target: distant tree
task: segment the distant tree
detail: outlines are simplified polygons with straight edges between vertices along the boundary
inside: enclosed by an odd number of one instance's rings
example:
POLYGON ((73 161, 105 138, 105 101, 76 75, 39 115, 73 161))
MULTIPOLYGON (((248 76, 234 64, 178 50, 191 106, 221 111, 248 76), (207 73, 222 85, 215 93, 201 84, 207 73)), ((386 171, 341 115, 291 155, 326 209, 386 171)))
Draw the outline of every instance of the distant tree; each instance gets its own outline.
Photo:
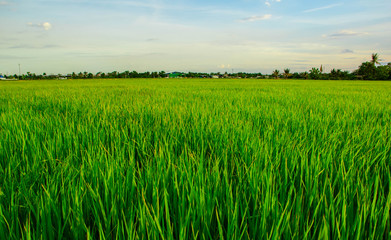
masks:
POLYGON ((346 71, 342 71, 341 74, 341 79, 348 80, 352 80, 356 79, 355 75, 351 73, 350 72, 345 70, 346 71))
POLYGON ((357 78, 361 79, 370 80, 384 80, 389 78, 388 70, 387 66, 376 66, 377 64, 380 65, 379 60, 379 56, 377 53, 373 53, 371 57, 372 57, 371 61, 369 62, 364 62, 360 65, 358 70, 356 72, 357 78))
POLYGON ((336 80, 341 79, 342 74, 341 69, 337 69, 336 71, 336 69, 332 69, 329 75, 330 77, 330 79, 336 80))
POLYGON ((156 72, 152 72, 151 75, 152 78, 158 78, 158 73, 156 72))
POLYGON ((151 74, 148 70, 146 73, 145 71, 143 78, 151 78, 151 74))
MULTIPOLYGON (((238 72, 237 75, 238 78, 246 78, 247 77, 245 73, 241 72, 238 72)), ((220 73, 217 73, 218 76, 220 76, 220 73)))
POLYGON ((294 72, 292 75, 292 78, 296 79, 300 79, 301 77, 299 73, 298 72, 294 72))
POLYGON ((133 71, 129 74, 131 78, 138 78, 139 76, 138 72, 137 71, 133 71))
POLYGON ((376 67, 374 63, 372 62, 365 62, 361 64, 357 72, 357 74, 359 78, 362 77, 362 79, 369 80, 374 80, 377 78, 375 77, 376 71, 376 67))
POLYGON ((378 60, 379 60, 379 57, 377 53, 372 53, 372 58, 371 63, 375 66, 377 65, 375 64, 380 64, 378 60))
POLYGON ((313 79, 319 79, 321 75, 321 73, 319 69, 317 68, 313 68, 308 72, 310 72, 309 75, 310 78, 313 79))
POLYGON ((376 69, 376 75, 375 73, 376 80, 387 80, 391 79, 391 67, 387 66, 378 66, 376 69))
MULTIPOLYGON (((160 71, 159 74, 160 79, 161 78, 165 78, 166 76, 166 75, 165 71, 160 71)), ((190 72, 189 73, 190 75, 190 72)))
POLYGON ((274 77, 275 78, 277 79, 279 75, 279 70, 275 69, 277 70, 274 70, 272 74, 274 77))
POLYGON ((309 75, 307 71, 300 73, 300 78, 307 79, 308 79, 309 75))
POLYGON ((117 71, 113 71, 113 72, 107 74, 108 76, 108 78, 117 78, 118 74, 117 71))
POLYGON ((289 78, 292 74, 290 74, 290 69, 286 68, 288 69, 284 69, 284 73, 283 74, 285 79, 289 78))

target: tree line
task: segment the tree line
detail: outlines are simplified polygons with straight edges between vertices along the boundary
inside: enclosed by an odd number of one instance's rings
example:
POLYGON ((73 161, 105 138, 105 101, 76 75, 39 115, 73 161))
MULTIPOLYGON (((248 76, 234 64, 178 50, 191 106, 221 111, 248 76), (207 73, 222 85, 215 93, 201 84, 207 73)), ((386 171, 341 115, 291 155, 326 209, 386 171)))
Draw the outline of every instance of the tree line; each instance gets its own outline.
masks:
MULTIPOLYGON (((386 65, 380 65, 379 60, 379 55, 373 52, 371 61, 363 62, 358 69, 352 72, 347 71, 343 71, 340 69, 333 69, 328 73, 324 73, 322 65, 320 68, 313 68, 308 71, 302 72, 291 72, 289 68, 287 68, 280 72, 278 69, 274 70, 272 74, 252 73, 241 72, 235 73, 224 73, 218 72, 206 73, 192 72, 175 74, 175 77, 192 78, 255 78, 264 79, 268 78, 283 79, 298 79, 333 80, 391 80, 391 62, 386 65)), ((171 77, 171 73, 166 73, 165 71, 155 72, 148 72, 126 71, 122 72, 115 71, 107 73, 99 72, 95 74, 87 72, 72 73, 64 75, 62 74, 52 74, 48 75, 45 73, 41 74, 37 74, 29 72, 20 76, 15 74, 10 76, 4 76, 7 78, 11 78, 25 80, 56 79, 73 79, 126 78, 164 78, 171 77)))
POLYGON ((323 67, 317 68, 313 68, 307 72, 296 73, 290 73, 290 69, 286 69, 281 73, 277 69, 271 74, 275 78, 279 78, 310 79, 333 80, 391 80, 391 62, 386 65, 380 65, 379 60, 379 55, 373 52, 371 61, 364 62, 360 65, 358 69, 352 72, 347 71, 343 71, 340 69, 333 69, 328 73, 323 73, 323 67))

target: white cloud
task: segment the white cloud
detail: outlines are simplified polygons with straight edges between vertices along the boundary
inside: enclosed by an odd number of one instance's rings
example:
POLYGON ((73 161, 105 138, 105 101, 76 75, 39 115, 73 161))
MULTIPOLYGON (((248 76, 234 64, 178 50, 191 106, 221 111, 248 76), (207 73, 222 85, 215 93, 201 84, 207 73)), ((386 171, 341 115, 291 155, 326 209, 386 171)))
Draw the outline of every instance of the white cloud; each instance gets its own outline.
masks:
POLYGON ((30 22, 26 24, 29 25, 27 26, 42 28, 47 31, 51 29, 52 28, 52 24, 48 22, 47 22, 36 24, 30 22))
POLYGON ((337 3, 339 4, 334 4, 321 7, 317 8, 309 9, 302 12, 306 13, 314 12, 318 11, 332 8, 343 5, 343 3, 337 3))
POLYGON ((3 6, 11 4, 10 3, 6 1, 0 1, 0 6, 3 6))
POLYGON ((339 38, 348 37, 357 36, 368 35, 368 33, 364 32, 357 32, 349 30, 344 30, 340 31, 336 33, 330 35, 327 37, 334 38, 339 38))
POLYGON ((268 1, 266 1, 265 4, 266 5, 269 7, 271 6, 271 3, 268 1))
POLYGON ((273 16, 270 14, 265 14, 267 15, 259 16, 254 16, 246 18, 239 20, 242 22, 251 22, 256 21, 267 20, 271 18, 273 16))
POLYGON ((42 27, 46 30, 50 30, 52 27, 51 23, 47 22, 44 22, 42 25, 42 27))

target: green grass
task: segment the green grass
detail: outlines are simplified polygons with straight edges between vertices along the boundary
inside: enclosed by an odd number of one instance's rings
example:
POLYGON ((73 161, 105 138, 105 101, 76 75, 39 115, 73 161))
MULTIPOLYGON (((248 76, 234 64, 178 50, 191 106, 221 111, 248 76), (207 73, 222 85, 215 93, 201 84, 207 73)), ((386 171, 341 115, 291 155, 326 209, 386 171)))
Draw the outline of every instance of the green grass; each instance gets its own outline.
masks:
POLYGON ((286 239, 391 239, 390 209, 391 205, 391 82, 305 81, 263 80, 209 80, 128 79, 124 80, 99 80, 0 82, 0 239, 286 239))

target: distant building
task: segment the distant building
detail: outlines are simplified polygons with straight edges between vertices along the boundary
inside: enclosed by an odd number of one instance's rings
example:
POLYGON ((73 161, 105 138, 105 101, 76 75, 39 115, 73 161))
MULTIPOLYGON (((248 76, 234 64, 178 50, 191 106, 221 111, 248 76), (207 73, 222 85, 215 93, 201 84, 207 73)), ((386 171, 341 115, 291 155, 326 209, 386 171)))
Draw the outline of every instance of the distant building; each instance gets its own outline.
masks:
POLYGON ((6 80, 6 78, 2 75, 0 75, 0 80, 6 80))
POLYGON ((184 76, 184 74, 180 72, 169 72, 171 73, 166 73, 167 77, 170 78, 180 78, 184 76))

